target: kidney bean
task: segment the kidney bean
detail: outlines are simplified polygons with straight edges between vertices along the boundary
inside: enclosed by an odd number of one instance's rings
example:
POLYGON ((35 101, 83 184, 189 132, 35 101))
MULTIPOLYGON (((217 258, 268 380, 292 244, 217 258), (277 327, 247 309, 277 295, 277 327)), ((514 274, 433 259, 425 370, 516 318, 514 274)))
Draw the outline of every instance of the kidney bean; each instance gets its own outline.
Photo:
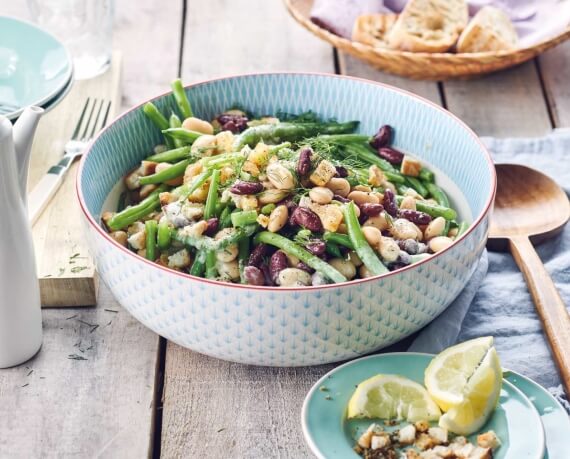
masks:
POLYGON ((279 250, 274 253, 270 259, 269 264, 269 272, 272 282, 275 283, 277 279, 280 272, 288 267, 287 258, 286 254, 283 251, 279 250))
POLYGON ((250 182, 238 180, 234 183, 230 189, 231 192, 238 195, 249 195, 258 193, 263 190, 263 185, 259 182, 250 182))
POLYGON ((293 211, 291 215, 290 222, 292 221, 293 223, 301 226, 314 232, 321 232, 323 229, 322 224, 318 216, 314 212, 307 208, 301 207, 296 207, 293 211))
POLYGON ((214 217, 207 220, 207 225, 208 225, 204 233, 209 236, 212 236, 217 232, 219 223, 219 219, 215 217, 214 217))
POLYGON ((332 199, 343 203, 349 203, 351 200, 347 198, 343 197, 339 195, 334 195, 332 199))
POLYGON ((392 127, 388 125, 383 125, 379 130, 373 137, 370 142, 370 144, 372 147, 377 149, 391 145, 393 131, 392 127))
POLYGON ((306 176, 310 172, 311 164, 311 159, 313 151, 310 147, 305 147, 300 152, 296 170, 299 176, 302 177, 306 176))
POLYGON ((222 130, 228 130, 234 133, 238 133, 241 132, 247 128, 247 122, 249 121, 247 117, 240 115, 226 114, 222 114, 217 117, 217 119, 221 126, 222 130))
POLYGON ((244 269, 244 277, 248 285, 256 285, 260 286, 265 284, 265 280, 263 272, 258 268, 254 266, 245 266, 244 269))
POLYGON ((384 192, 383 206, 387 213, 393 217, 396 217, 398 213, 398 209, 395 196, 392 190, 387 187, 384 192))
POLYGON ((314 273, 315 271, 315 270, 304 263, 305 262, 300 261, 297 265, 296 267, 310 274, 314 273))
POLYGON ((398 213, 400 217, 404 218, 413 223, 417 225, 425 225, 430 223, 432 219, 431 216, 423 212, 418 211, 409 209, 400 209, 398 213))
POLYGON ((324 241, 320 240, 312 240, 312 241, 305 245, 305 248, 314 255, 319 256, 325 253, 326 247, 326 245, 324 241))
POLYGON ((364 203, 359 206, 361 213, 369 217, 372 216, 376 216, 380 214, 384 209, 383 205, 379 204, 369 203, 364 203))
POLYGON ((335 166, 336 170, 336 176, 342 178, 344 178, 348 176, 349 175, 348 171, 345 167, 341 166, 335 166))
POLYGON ((254 266, 258 268, 263 264, 263 259, 267 252, 268 246, 265 244, 257 244, 251 252, 248 261, 248 266, 254 266))
POLYGON ((383 158, 392 164, 400 164, 404 157, 403 153, 390 147, 383 147, 378 149, 378 154, 383 158))

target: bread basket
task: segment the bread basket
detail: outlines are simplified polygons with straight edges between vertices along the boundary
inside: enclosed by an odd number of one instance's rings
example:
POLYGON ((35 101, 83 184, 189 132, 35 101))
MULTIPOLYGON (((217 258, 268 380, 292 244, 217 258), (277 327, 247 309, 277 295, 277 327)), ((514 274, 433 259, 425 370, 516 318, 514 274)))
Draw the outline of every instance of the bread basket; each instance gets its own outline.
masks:
POLYGON ((567 40, 570 36, 570 27, 560 34, 529 47, 506 51, 456 54, 452 53, 417 53, 385 49, 379 49, 340 37, 314 24, 310 19, 310 13, 314 0, 284 0, 285 5, 294 19, 315 35, 328 42, 338 49, 361 59, 379 69, 391 73, 414 79, 437 80, 476 76, 508 68, 522 63, 567 40))

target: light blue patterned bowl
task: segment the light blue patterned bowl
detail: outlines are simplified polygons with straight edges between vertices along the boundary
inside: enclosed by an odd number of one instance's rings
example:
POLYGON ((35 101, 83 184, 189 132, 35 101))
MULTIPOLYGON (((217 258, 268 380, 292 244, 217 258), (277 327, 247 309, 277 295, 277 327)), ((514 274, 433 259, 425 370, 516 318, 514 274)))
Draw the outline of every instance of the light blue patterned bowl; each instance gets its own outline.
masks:
MULTIPOLYGON (((362 133, 375 133, 380 124, 391 124, 397 132, 395 146, 414 153, 451 179, 464 192, 464 213, 473 215, 473 224, 467 233, 450 247, 425 261, 386 275, 340 284, 318 287, 292 288, 254 287, 210 281, 165 269, 138 256, 113 241, 100 226, 99 217, 107 197, 117 182, 161 141, 159 132, 145 117, 140 105, 120 116, 93 141, 81 162, 77 184, 78 195, 85 219, 89 243, 101 277, 121 304, 135 317, 155 332, 189 349, 222 359, 257 365, 296 366, 320 364, 353 358, 387 346, 418 330, 439 315, 460 292, 473 272, 484 248, 488 230, 488 221, 496 186, 494 167, 487 151, 474 133, 458 119, 437 105, 406 92, 370 81, 331 75, 282 73, 247 75, 219 79, 188 86, 187 92, 197 116, 207 119, 236 104, 258 114, 272 114, 279 110, 296 113, 312 110, 323 116, 346 120, 359 119, 362 133)), ((166 114, 176 106, 170 93, 152 100, 166 114)))

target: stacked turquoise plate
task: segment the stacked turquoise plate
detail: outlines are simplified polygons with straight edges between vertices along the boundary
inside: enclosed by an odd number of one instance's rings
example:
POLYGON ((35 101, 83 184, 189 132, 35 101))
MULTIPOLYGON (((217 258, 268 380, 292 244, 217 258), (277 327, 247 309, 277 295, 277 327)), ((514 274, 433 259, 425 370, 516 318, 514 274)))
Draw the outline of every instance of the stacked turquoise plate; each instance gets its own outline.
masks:
MULTIPOLYGON (((361 457, 352 450, 356 440, 372 421, 368 420, 346 420, 347 406, 357 384, 379 373, 399 374, 422 384, 425 370, 433 355, 414 353, 393 353, 376 355, 355 360, 340 366, 328 373, 315 384, 305 399, 302 412, 302 425, 305 438, 313 453, 320 459, 357 459, 361 457)), ((494 430, 502 441, 502 445, 494 453, 494 459, 560 459, 569 457, 570 420, 563 407, 554 399, 550 393, 531 380, 514 372, 505 370, 503 374, 503 384, 497 408, 481 431, 494 430)))
POLYGON ((40 106, 47 110, 56 106, 70 90, 73 80, 73 70, 71 56, 63 44, 50 34, 27 22, 8 17, 0 16, 0 114, 15 120, 21 113, 25 107, 32 105, 40 106))

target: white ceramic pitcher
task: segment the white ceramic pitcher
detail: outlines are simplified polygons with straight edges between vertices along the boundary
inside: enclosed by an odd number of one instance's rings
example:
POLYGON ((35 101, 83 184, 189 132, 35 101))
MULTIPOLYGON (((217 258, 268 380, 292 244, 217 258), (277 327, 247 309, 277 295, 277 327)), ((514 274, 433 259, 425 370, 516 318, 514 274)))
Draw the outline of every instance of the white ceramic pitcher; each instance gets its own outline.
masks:
POLYGON ((38 107, 30 107, 25 110, 13 127, 7 118, 0 116, 0 368, 6 368, 20 364, 34 356, 41 346, 42 338, 41 305, 32 238, 26 203, 26 185, 32 140, 43 109, 38 107))

